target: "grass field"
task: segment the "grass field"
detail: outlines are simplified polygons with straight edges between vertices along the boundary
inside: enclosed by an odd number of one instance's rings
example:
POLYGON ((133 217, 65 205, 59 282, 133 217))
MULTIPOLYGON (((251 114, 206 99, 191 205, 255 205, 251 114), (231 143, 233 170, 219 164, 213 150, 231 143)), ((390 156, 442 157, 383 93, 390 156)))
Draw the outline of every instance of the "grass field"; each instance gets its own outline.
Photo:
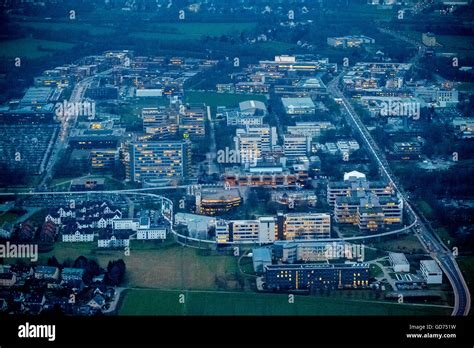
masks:
POLYGON ((305 316, 310 315, 314 316, 341 315, 402 315, 406 316, 437 315, 449 315, 451 309, 445 308, 383 302, 379 301, 364 301, 326 297, 304 296, 296 296, 293 304, 288 303, 288 294, 273 294, 267 293, 263 294, 253 293, 186 291, 172 291, 152 289, 133 289, 127 291, 118 315, 257 315, 300 315, 305 316), (180 303, 180 294, 184 295, 184 303, 180 303))
POLYGON ((154 24, 149 27, 149 31, 132 33, 129 35, 135 38, 148 40, 153 39, 166 41, 177 40, 197 40, 205 36, 239 35, 242 32, 251 30, 255 28, 256 24, 252 22, 247 23, 176 23, 154 24))
POLYGON ((31 59, 38 58, 50 55, 54 51, 62 51, 71 49, 74 45, 69 43, 59 42, 55 41, 43 40, 28 38, 23 39, 13 40, 7 41, 3 41, 0 46, 0 57, 14 58, 17 57, 26 57, 31 59))
POLYGON ((418 200, 418 205, 422 212, 425 216, 427 218, 431 218, 433 211, 431 207, 426 201, 420 200, 419 202, 418 200))
POLYGON ((404 236, 401 236, 395 239, 388 240, 376 243, 375 242, 373 246, 379 249, 386 251, 410 253, 423 253, 424 250, 418 239, 413 235, 404 236))
POLYGON ((190 103, 203 103, 214 108, 218 106, 234 107, 238 105, 240 102, 248 100, 257 100, 265 102, 267 98, 263 95, 245 94, 219 93, 215 92, 197 91, 190 91, 185 93, 185 102, 190 103))
POLYGON ((129 287, 151 287, 175 289, 217 289, 215 281, 216 276, 225 277, 237 274, 237 258, 229 256, 201 256, 196 249, 182 247, 169 242, 160 243, 133 241, 130 248, 130 256, 125 256, 123 250, 97 250, 97 243, 57 243, 53 251, 40 255, 39 260, 40 264, 46 263, 47 259, 54 255, 61 262, 67 259, 73 260, 82 255, 88 258, 96 259, 102 267, 106 267, 108 261, 122 258, 126 262, 127 274, 126 282, 129 287))
POLYGON ((19 23, 21 26, 34 29, 57 30, 62 31, 66 30, 81 31, 86 31, 90 35, 101 35, 113 33, 113 29, 95 25, 84 23, 76 23, 72 21, 70 22, 23 22, 19 23))
POLYGON ((0 227, 4 222, 10 223, 17 220, 19 217, 19 215, 10 212, 6 212, 0 215, 0 227))

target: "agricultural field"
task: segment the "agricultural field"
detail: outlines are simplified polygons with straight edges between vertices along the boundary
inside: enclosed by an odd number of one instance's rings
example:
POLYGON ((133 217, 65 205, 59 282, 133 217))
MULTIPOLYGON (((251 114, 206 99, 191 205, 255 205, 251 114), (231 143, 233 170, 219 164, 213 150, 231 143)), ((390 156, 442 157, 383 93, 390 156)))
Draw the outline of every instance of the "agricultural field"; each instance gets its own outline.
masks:
POLYGON ((11 40, 1 42, 0 49, 0 57, 12 58, 19 57, 25 57, 31 59, 39 58, 51 55, 52 52, 69 50, 75 46, 70 43, 29 38, 23 38, 25 39, 11 40))
POLYGON ((400 315, 404 316, 423 315, 447 315, 451 312, 451 308, 392 303, 373 300, 357 300, 316 296, 295 296, 294 303, 289 303, 287 294, 222 292, 210 291, 172 291, 153 289, 131 289, 126 292, 118 315, 205 315, 209 316, 220 315, 281 315, 320 316, 335 315, 400 315), (180 295, 184 295, 184 303, 180 303, 180 295))
POLYGON ((148 31, 131 33, 130 36, 137 39, 158 40, 166 41, 185 40, 198 40, 206 36, 216 37, 224 35, 240 35, 240 32, 249 31, 255 28, 256 23, 167 23, 165 24, 154 24, 147 27, 148 31))

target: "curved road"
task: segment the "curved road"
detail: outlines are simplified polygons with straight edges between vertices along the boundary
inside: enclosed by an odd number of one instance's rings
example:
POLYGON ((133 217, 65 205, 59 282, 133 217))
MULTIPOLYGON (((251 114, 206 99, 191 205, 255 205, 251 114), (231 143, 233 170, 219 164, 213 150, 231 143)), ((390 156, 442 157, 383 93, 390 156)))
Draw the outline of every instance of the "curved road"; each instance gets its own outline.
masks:
POLYGON ((360 118, 342 92, 338 89, 338 83, 345 72, 343 71, 328 84, 328 91, 336 98, 340 98, 344 107, 344 115, 348 124, 358 132, 370 153, 377 163, 385 175, 389 182, 399 193, 413 221, 412 225, 416 227, 416 235, 426 250, 439 265, 444 272, 452 286, 455 297, 455 304, 452 316, 463 315, 465 316, 469 314, 471 304, 470 293, 466 283, 453 255, 439 239, 436 235, 432 234, 431 232, 420 219, 408 201, 408 196, 394 176, 384 155, 375 142, 360 118))

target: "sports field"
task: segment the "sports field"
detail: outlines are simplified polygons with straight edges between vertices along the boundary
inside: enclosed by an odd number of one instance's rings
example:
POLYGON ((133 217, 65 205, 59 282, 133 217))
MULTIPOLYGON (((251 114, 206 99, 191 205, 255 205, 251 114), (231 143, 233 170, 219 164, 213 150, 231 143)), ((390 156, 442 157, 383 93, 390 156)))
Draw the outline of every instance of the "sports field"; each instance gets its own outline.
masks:
POLYGON ((319 315, 323 316, 334 315, 401 315, 405 316, 436 315, 449 315, 452 309, 437 307, 392 303, 383 303, 379 301, 341 299, 339 298, 307 296, 295 296, 294 303, 289 303, 287 294, 221 292, 209 291, 172 291, 152 289, 134 289, 127 290, 118 315, 252 315, 319 315))

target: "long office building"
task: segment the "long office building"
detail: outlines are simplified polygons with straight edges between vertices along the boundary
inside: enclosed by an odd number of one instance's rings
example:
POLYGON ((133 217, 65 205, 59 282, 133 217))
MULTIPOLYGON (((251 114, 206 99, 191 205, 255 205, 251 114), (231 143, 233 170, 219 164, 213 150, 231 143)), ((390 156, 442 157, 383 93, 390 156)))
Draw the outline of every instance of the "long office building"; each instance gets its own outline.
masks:
POLYGON ((161 139, 167 139, 176 136, 178 129, 178 113, 174 109, 162 107, 158 107, 154 108, 142 108, 143 131, 148 134, 152 134, 161 139))
POLYGON ((129 177, 131 181, 144 183, 145 182, 151 183, 157 180, 170 179, 178 180, 182 179, 189 175, 191 155, 190 154, 190 146, 188 142, 184 141, 152 141, 148 142, 134 142, 129 145, 130 161, 129 168, 130 172, 129 177))
POLYGON ((284 134, 283 139, 283 147, 284 155, 288 157, 302 157, 307 156, 311 148, 311 138, 303 135, 284 134))
POLYGON ((181 135, 187 134, 190 139, 196 139, 203 138, 206 132, 205 127, 205 121, 207 117, 207 107, 203 104, 187 104, 179 114, 179 131, 181 135))
POLYGON ((331 223, 330 215, 322 213, 291 213, 285 215, 284 230, 285 239, 289 240, 298 239, 309 239, 326 238, 330 237, 331 223))
POLYGON ((284 215, 280 214, 275 217, 263 217, 253 220, 216 220, 216 240, 219 245, 223 245, 231 243, 272 243, 276 240, 315 240, 330 237, 331 225, 330 215, 321 213, 292 213, 284 215))
POLYGON ((275 291, 302 290, 329 289, 350 289, 365 288, 369 287, 369 264, 337 264, 318 263, 314 264, 290 264, 268 265, 264 265, 265 281, 267 289, 275 291))

